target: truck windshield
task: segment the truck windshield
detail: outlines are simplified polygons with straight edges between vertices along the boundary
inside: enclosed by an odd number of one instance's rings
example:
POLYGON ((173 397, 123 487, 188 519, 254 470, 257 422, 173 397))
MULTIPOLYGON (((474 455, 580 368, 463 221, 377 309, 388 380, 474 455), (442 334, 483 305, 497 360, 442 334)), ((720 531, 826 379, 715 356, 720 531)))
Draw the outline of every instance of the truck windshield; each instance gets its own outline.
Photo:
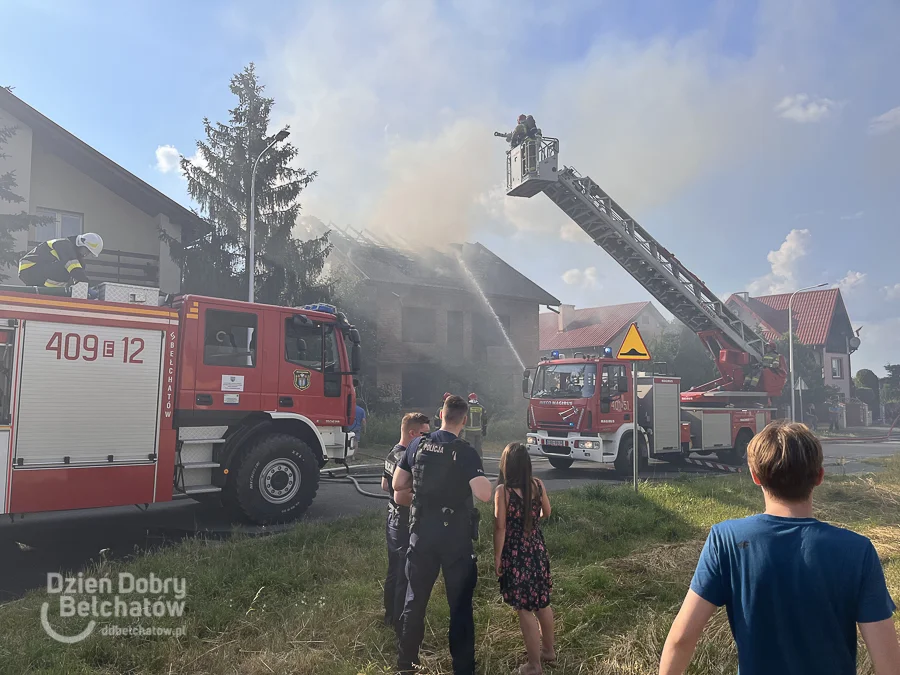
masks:
POLYGON ((564 365, 545 365, 538 368, 535 377, 532 395, 537 398, 587 398, 592 396, 595 392, 597 369, 596 364, 566 364, 564 365))

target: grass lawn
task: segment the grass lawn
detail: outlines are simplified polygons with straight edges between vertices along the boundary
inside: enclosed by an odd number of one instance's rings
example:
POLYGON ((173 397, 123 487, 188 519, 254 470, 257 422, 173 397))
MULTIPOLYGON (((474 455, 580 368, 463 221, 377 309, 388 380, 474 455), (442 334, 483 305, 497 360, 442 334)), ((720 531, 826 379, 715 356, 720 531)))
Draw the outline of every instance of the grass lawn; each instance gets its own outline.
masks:
MULTIPOLYGON (((215 542, 193 541, 123 563, 106 564, 93 572, 114 575, 123 569, 136 575, 185 576, 188 590, 185 617, 153 625, 186 627, 185 637, 106 637, 95 633, 79 644, 65 645, 49 640, 40 625, 40 608, 48 595, 39 591, 0 608, 0 673, 116 673, 303 674, 346 675, 389 673, 395 657, 392 635, 381 623, 381 587, 385 562, 383 515, 374 513, 328 524, 300 524, 289 532, 264 538, 215 542)), ((687 478, 667 483, 644 484, 638 497, 626 486, 594 486, 552 495, 554 516, 543 526, 553 562, 560 664, 546 672, 585 675, 654 672, 671 621, 684 594, 708 528, 717 521, 758 512, 762 497, 746 476, 687 478)), ((882 557, 893 596, 900 599, 900 460, 894 459, 876 476, 830 477, 818 492, 818 517, 860 531, 873 539, 882 557)), ((522 661, 523 649, 514 612, 501 602, 491 571, 490 526, 484 526, 478 547, 480 580, 475 601, 478 658, 483 674, 507 674, 522 661)), ((708 674, 736 671, 733 645, 723 610, 702 642, 690 672, 708 674)), ((429 608, 424 661, 431 673, 449 673, 446 640, 448 614, 440 581, 429 608)), ((53 627, 74 634, 84 627, 86 619, 56 620, 53 627)), ((860 672, 872 672, 862 650, 860 672)))

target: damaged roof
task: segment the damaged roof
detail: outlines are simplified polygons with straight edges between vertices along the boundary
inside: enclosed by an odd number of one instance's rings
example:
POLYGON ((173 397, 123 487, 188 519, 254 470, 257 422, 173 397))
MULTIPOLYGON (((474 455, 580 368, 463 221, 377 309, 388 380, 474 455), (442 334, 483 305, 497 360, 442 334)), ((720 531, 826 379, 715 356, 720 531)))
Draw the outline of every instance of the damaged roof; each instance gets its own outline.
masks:
MULTIPOLYGON (((846 314, 839 288, 814 290, 796 294, 791 305, 793 313, 794 332, 798 340, 807 345, 825 345, 835 316, 842 312, 846 314)), ((758 318, 767 339, 773 339, 788 333, 788 305, 791 293, 753 297, 742 297, 736 294, 731 296, 726 304, 737 303, 745 306, 758 318)))
POLYGON ((573 310, 571 320, 564 331, 559 331, 559 314, 546 312, 539 315, 540 329, 540 351, 581 348, 591 348, 607 345, 623 330, 629 326, 645 309, 653 305, 648 301, 639 302, 608 306, 577 309, 573 310))
POLYGON ((542 305, 558 306, 560 301, 507 263, 480 243, 468 243, 451 246, 451 252, 441 252, 431 249, 419 249, 415 253, 353 238, 339 231, 331 230, 330 238, 336 252, 367 280, 380 283, 423 286, 472 292, 476 291, 464 270, 468 267, 486 296, 532 301, 542 305))

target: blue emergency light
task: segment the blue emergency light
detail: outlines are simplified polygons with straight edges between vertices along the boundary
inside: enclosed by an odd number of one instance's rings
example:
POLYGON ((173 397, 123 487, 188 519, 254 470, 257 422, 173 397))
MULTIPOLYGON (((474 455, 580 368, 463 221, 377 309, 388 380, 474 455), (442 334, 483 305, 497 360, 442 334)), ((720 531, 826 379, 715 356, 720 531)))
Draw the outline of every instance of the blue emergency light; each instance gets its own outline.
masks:
POLYGON ((336 314, 337 312, 336 307, 332 305, 323 303, 315 303, 313 304, 308 304, 303 306, 302 309, 319 312, 331 314, 336 314))
POLYGON ((613 350, 609 347, 604 347, 603 350, 603 356, 611 358, 613 354, 612 351, 613 350))
POLYGON ((551 358, 553 359, 557 359, 560 357, 560 353, 558 350, 555 350, 551 351, 551 358))

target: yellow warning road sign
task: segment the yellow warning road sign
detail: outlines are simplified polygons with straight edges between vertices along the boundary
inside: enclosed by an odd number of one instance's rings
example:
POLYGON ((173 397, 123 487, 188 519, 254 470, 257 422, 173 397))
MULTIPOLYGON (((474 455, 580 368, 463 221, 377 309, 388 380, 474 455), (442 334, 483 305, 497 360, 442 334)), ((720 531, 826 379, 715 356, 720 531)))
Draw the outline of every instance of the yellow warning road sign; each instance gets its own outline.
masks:
POLYGON ((619 350, 616 358, 621 360, 646 361, 651 359, 649 351, 639 331, 636 323, 632 323, 619 350))

